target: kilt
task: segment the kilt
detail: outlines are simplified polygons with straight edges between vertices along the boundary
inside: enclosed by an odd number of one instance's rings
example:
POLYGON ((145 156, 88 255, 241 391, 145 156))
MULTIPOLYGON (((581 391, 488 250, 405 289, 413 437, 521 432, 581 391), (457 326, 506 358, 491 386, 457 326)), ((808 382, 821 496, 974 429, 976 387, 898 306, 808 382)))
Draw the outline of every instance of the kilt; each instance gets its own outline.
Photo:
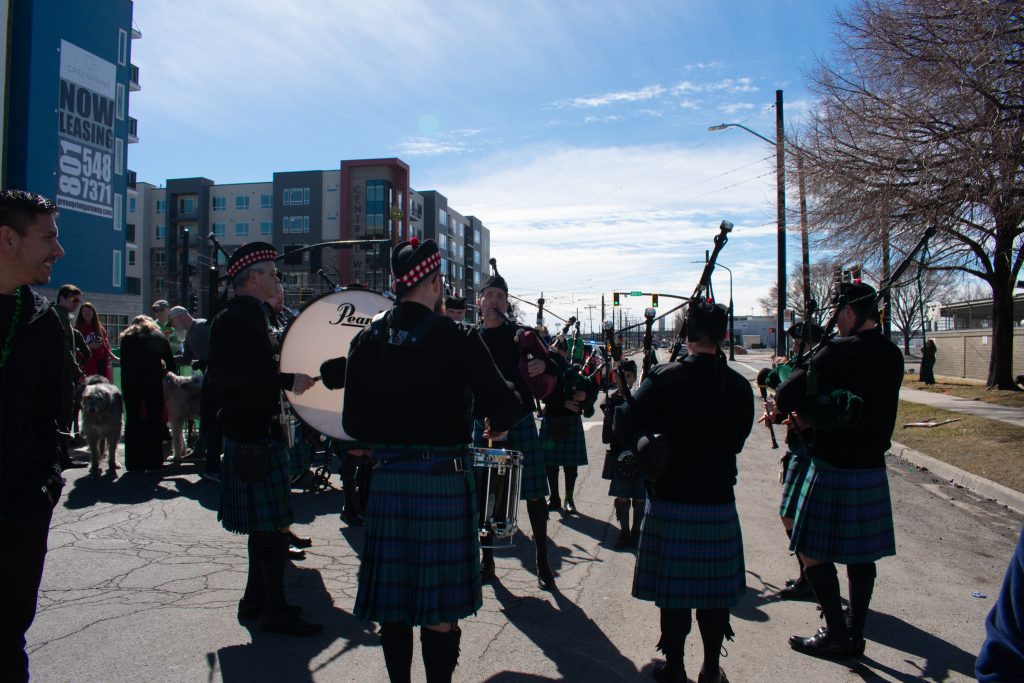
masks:
MULTIPOLYGON (((482 587, 479 566, 479 544, 474 475, 464 451, 467 472, 431 473, 430 468, 435 459, 422 459, 388 463, 375 470, 366 515, 365 545, 358 577, 358 590, 353 614, 359 619, 377 622, 402 622, 420 626, 455 621, 474 613, 482 606, 482 587)), ((397 456, 401 451, 374 449, 375 461, 397 456)), ((454 457, 453 452, 443 453, 445 460, 454 457)))
POLYGON ((312 463, 313 457, 313 447, 304 437, 303 439, 301 430, 297 436, 297 440, 295 445, 288 449, 289 461, 289 474, 291 479, 295 479, 306 472, 312 463))
POLYGON ((224 454, 221 471, 221 494, 218 515, 218 519, 226 530, 240 534, 277 531, 290 525, 294 519, 290 494, 289 460, 286 448, 278 441, 267 440, 270 446, 270 467, 267 479, 257 484, 247 484, 234 475, 238 447, 236 441, 224 437, 224 454))
MULTIPOLYGON (((509 430, 507 440, 493 443, 495 447, 518 451, 523 453, 523 465, 521 481, 520 500, 527 500, 545 498, 549 492, 543 451, 532 413, 524 417, 509 430)), ((474 424, 474 445, 478 447, 487 447, 487 440, 483 436, 483 424, 477 420, 474 424)))
POLYGON ((810 464, 811 458, 803 447, 791 447, 789 451, 791 456, 785 474, 783 489, 779 511, 779 517, 794 518, 800 493, 810 464))
POLYGON ((883 557, 895 555, 895 542, 892 512, 886 468, 850 470, 836 468, 818 459, 812 459, 800 492, 795 514, 790 549, 818 560, 846 564, 873 562, 883 557))
POLYGON ((566 421, 569 425, 568 432, 564 437, 557 439, 551 436, 550 419, 546 417, 542 418, 540 430, 540 438, 543 449, 546 466, 583 466, 588 464, 586 441, 582 420, 579 415, 569 417, 566 421))
POLYGON ((624 479, 617 474, 614 474, 609 487, 609 496, 623 498, 644 500, 647 496, 647 492, 645 484, 646 480, 645 476, 641 473, 632 479, 624 479))
POLYGON ((637 560, 633 583, 632 595, 638 599, 654 601, 657 607, 665 609, 686 608, 727 608, 736 604, 745 592, 745 569, 741 531, 735 503, 700 505, 653 500, 648 502, 637 553, 637 560))

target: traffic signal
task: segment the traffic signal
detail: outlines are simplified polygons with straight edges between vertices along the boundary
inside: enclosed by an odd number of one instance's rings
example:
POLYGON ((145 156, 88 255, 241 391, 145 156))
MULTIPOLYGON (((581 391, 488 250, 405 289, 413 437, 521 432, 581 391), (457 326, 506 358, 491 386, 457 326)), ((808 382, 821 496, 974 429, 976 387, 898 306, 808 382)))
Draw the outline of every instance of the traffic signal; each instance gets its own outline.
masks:
POLYGON ((653 293, 655 294, 652 294, 652 307, 657 308, 658 306, 658 302, 659 296, 657 293, 653 293))
POLYGON ((189 307, 190 312, 193 316, 198 314, 199 306, 199 298, 197 294, 190 294, 189 307))
POLYGON ((612 303, 613 307, 617 307, 620 306, 620 296, 619 292, 613 292, 613 298, 612 303))

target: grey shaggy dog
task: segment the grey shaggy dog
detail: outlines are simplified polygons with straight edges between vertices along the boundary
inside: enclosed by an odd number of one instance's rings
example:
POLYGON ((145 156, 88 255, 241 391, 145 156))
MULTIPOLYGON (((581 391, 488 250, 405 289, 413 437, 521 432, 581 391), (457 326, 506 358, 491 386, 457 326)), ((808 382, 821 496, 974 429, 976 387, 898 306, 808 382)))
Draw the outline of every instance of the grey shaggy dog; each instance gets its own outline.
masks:
POLYGON ((90 450, 90 474, 97 477, 100 473, 100 460, 104 451, 108 452, 108 474, 115 477, 117 468, 116 451, 122 430, 123 401, 121 393, 118 388, 99 375, 94 375, 87 378, 82 396, 82 432, 86 439, 90 450))
POLYGON ((196 375, 189 377, 180 376, 170 372, 164 375, 163 393, 172 435, 172 443, 173 461, 178 462, 184 458, 185 454, 184 425, 187 420, 198 418, 200 411, 200 398, 202 387, 202 375, 196 375))

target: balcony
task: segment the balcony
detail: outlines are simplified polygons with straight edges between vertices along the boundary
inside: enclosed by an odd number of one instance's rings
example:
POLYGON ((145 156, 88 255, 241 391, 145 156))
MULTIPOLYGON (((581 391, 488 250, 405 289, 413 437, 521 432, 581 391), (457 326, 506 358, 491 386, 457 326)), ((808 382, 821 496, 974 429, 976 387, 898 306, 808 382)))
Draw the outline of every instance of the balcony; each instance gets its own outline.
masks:
POLYGON ((128 116, 128 136, 127 138, 129 143, 139 143, 138 132, 138 123, 136 118, 128 116))
POLYGON ((137 173, 132 170, 126 170, 126 183, 128 188, 133 190, 137 189, 137 173))
POLYGON ((141 90, 141 86, 139 84, 139 69, 135 64, 130 64, 129 67, 130 72, 129 79, 129 91, 137 91, 141 90))
POLYGON ((134 25, 131 29, 131 40, 142 39, 142 34, 134 25))

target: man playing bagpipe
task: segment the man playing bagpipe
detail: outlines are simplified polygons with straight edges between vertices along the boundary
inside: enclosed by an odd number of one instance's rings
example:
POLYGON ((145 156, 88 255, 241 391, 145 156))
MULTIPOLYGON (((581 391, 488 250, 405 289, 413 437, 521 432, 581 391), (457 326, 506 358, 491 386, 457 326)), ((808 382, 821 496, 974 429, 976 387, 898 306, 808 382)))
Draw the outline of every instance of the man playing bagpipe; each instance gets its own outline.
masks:
POLYGON ((593 416, 593 405, 597 395, 597 386, 582 374, 580 367, 573 364, 568 355, 568 345, 565 339, 559 338, 554 345, 555 352, 550 359, 562 370, 553 392, 544 399, 544 410, 540 432, 545 461, 550 494, 548 509, 556 511, 562 509, 558 483, 560 466, 565 469, 565 494, 564 513, 575 514, 574 489, 579 467, 588 464, 585 434, 581 416, 593 416))
MULTIPOLYGON (((792 526, 799 494, 810 463, 810 457, 805 446, 813 439, 813 430, 808 426, 801 427, 795 419, 786 419, 785 423, 787 452, 783 457, 781 477, 783 488, 779 512, 787 537, 792 537, 792 526)), ((793 354, 786 363, 769 370, 762 370, 763 376, 759 372, 759 383, 774 390, 785 380, 796 366, 797 359, 805 358, 810 349, 821 340, 823 332, 821 326, 808 322, 799 322, 789 328, 787 333, 793 340, 793 354)), ((783 599, 801 599, 813 597, 813 592, 804 575, 803 563, 797 554, 800 572, 797 578, 788 580, 778 595, 783 599)), ((766 414, 765 419, 772 420, 771 416, 766 414)), ((782 415, 778 415, 776 419, 781 421, 782 415)))
POLYGON ((638 547, 632 596, 654 602, 660 608, 661 636, 658 646, 666 655, 666 664, 655 669, 654 678, 660 682, 682 683, 688 680, 684 668, 684 642, 691 629, 691 609, 695 609, 703 643, 704 659, 698 683, 717 683, 728 680, 718 665, 723 637, 730 634, 728 609, 739 601, 746 589, 742 536, 733 493, 737 475, 736 458, 753 426, 753 395, 749 382, 728 366, 719 346, 726 333, 727 312, 723 306, 695 300, 689 305, 686 322, 688 356, 680 362, 654 366, 632 400, 617 408, 612 430, 618 442, 637 445, 637 456, 651 479, 651 495, 638 547))
POLYGON ((622 384, 622 379, 615 375, 619 388, 600 406, 604 414, 602 429, 602 442, 608 445, 605 463, 602 473, 603 479, 610 479, 609 496, 614 497, 614 508, 620 531, 615 543, 615 548, 624 548, 630 545, 635 546, 639 538, 646 500, 645 478, 640 471, 635 457, 631 457, 620 463, 620 457, 627 448, 615 439, 613 431, 613 421, 616 409, 626 402, 624 392, 626 388, 632 388, 637 376, 637 366, 634 360, 621 361, 620 368, 625 378, 625 388, 622 384), (632 528, 630 524, 630 511, 631 507, 633 512, 632 528))
POLYGON ((883 335, 879 326, 875 290, 865 283, 841 283, 836 303, 839 338, 827 343, 811 357, 806 368, 796 368, 776 390, 776 410, 815 429, 808 448, 811 461, 801 487, 793 523, 790 549, 799 553, 804 566, 804 574, 821 607, 826 624, 811 637, 790 637, 791 647, 807 654, 846 658, 864 653, 864 626, 876 576, 875 561, 895 553, 892 513, 886 471, 885 455, 895 423, 904 365, 900 350, 883 335), (843 614, 835 562, 846 564, 849 584, 849 622, 843 614))
POLYGON ((459 653, 460 631, 456 621, 477 612, 482 603, 476 497, 470 447, 471 432, 467 418, 470 400, 498 436, 520 417, 521 403, 512 386, 504 381, 475 328, 459 325, 437 312, 442 291, 440 251, 434 241, 414 239, 395 246, 391 258, 398 304, 378 316, 352 340, 347 360, 342 420, 345 431, 371 450, 375 468, 367 509, 366 536, 353 614, 359 619, 378 622, 386 665, 392 681, 409 681, 413 647, 412 628, 421 625, 422 654, 428 682, 450 681, 459 653))

